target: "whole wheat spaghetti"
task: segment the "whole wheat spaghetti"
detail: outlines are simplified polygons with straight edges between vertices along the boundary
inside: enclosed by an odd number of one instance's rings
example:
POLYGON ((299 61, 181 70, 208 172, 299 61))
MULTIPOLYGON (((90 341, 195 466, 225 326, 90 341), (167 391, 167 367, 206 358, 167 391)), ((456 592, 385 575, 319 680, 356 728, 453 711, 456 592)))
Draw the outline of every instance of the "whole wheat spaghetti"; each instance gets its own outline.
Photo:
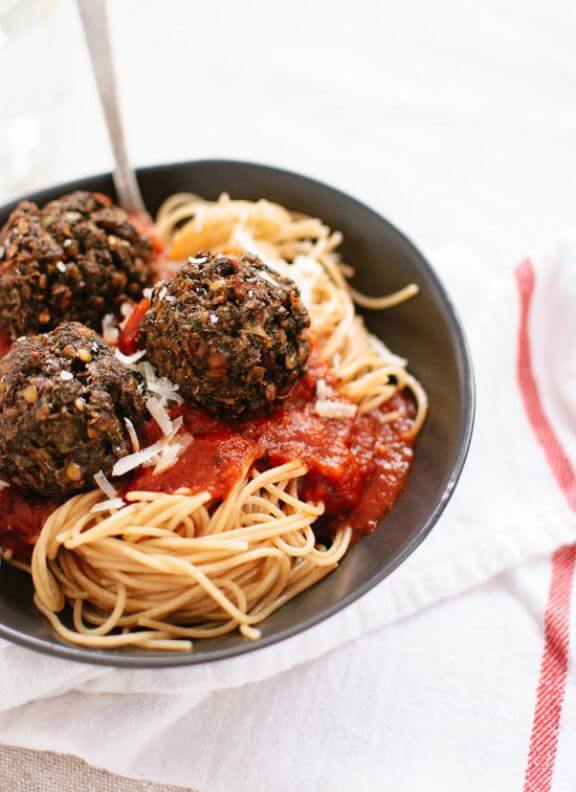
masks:
POLYGON ((298 482, 307 468, 296 461, 259 473, 253 470, 232 488, 227 498, 213 510, 209 493, 191 494, 183 489, 173 493, 129 492, 126 506, 108 516, 90 510, 104 496, 98 491, 79 495, 68 501, 48 519, 35 547, 31 567, 36 604, 61 637, 76 644, 100 648, 133 645, 154 649, 190 649, 190 639, 220 636, 237 628, 248 638, 259 638, 259 631, 253 627, 286 602, 333 570, 350 546, 351 528, 340 529, 329 549, 317 547, 312 525, 323 512, 323 505, 308 503, 298 498, 298 482), (66 628, 57 615, 68 601, 72 603, 74 629, 66 628), (117 628, 123 628, 119 634, 110 634, 117 628))

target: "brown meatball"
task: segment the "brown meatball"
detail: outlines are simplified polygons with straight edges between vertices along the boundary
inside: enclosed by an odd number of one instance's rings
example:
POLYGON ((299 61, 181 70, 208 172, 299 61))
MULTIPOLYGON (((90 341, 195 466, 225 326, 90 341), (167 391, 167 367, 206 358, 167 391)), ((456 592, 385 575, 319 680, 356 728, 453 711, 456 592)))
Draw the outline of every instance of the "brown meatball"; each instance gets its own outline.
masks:
POLYGON ((121 304, 130 299, 138 300, 151 280, 149 266, 152 256, 152 245, 136 228, 124 211, 113 204, 110 198, 98 193, 76 192, 49 203, 41 209, 31 202, 20 202, 0 232, 0 321, 12 338, 51 329, 65 321, 78 320, 99 331, 104 314, 118 312, 121 304))
POLYGON ((226 416, 238 416, 270 407, 277 398, 285 397, 304 372, 309 353, 308 331, 310 320, 294 281, 277 274, 254 255, 246 254, 238 257, 200 253, 184 265, 172 280, 158 284, 153 291, 150 308, 142 323, 140 340, 146 347, 148 359, 160 373, 179 385, 181 394, 210 413, 226 416))
POLYGON ((112 350, 90 329, 78 323, 66 323, 52 332, 19 340, 0 362, 0 476, 42 495, 71 493, 94 485, 93 476, 101 470, 109 475, 116 460, 130 453, 131 446, 124 418, 129 418, 137 425, 145 419, 146 409, 139 383, 133 374, 117 360, 112 350))

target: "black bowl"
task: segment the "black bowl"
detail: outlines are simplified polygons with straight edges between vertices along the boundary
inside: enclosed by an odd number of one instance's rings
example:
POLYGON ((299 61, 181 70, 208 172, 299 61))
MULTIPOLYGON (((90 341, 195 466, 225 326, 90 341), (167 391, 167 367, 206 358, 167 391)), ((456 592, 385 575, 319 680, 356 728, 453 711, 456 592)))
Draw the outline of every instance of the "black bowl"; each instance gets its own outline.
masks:
MULTIPOLYGON (((319 217, 344 234, 343 256, 357 268, 355 285, 366 294, 383 295, 415 281, 421 288, 420 296, 386 312, 366 312, 367 325, 395 351, 409 359, 411 369, 428 391, 431 406, 428 419, 416 445, 415 461, 405 491, 374 533, 354 545, 335 572, 270 616, 262 625, 262 639, 254 643, 237 634, 196 642, 192 654, 155 653, 132 649, 99 652, 62 643, 32 604, 32 585, 27 575, 5 566, 0 573, 0 635, 24 646, 72 660, 122 667, 163 667, 206 662, 226 658, 267 646, 307 629, 353 602, 389 575, 417 548, 438 520, 458 481, 469 448, 474 416, 474 384, 470 357, 462 327, 450 300, 430 265, 408 239, 378 214, 347 195, 321 183, 293 173, 260 165, 230 161, 201 161, 149 167, 138 172, 145 201, 152 214, 169 194, 187 190, 214 200, 224 190, 233 197, 251 199, 266 198, 292 209, 319 217)), ((40 204, 76 189, 98 190, 114 196, 111 175, 101 175, 66 184, 27 196, 40 204)), ((0 224, 4 223, 14 204, 0 209, 0 224)))

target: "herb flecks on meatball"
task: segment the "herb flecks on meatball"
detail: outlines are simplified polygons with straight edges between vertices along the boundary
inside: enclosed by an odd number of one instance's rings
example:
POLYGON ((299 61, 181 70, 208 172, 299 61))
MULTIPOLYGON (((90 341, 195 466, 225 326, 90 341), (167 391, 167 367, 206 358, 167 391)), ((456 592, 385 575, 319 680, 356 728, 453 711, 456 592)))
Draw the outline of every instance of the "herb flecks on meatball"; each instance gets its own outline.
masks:
POLYGON ((129 299, 140 300, 143 289, 150 284, 151 243, 136 228, 125 211, 113 204, 110 198, 98 193, 76 192, 49 203, 41 209, 35 204, 27 201, 19 203, 0 232, 0 322, 12 337, 50 330, 65 321, 79 321, 99 331, 103 317, 109 313, 118 313, 120 306, 129 299))
POLYGON ((94 485, 93 476, 101 470, 109 475, 116 460, 132 452, 125 417, 137 425, 146 418, 145 403, 136 377, 117 360, 112 350, 90 329, 78 323, 66 323, 52 332, 19 340, 0 362, 0 476, 41 495, 53 495, 71 493, 94 485))
POLYGON ((268 408, 279 398, 285 397, 305 371, 309 352, 308 331, 310 320, 295 283, 272 270, 255 255, 245 254, 239 257, 200 253, 184 265, 172 280, 158 284, 153 291, 150 309, 145 316, 141 328, 140 341, 147 348, 147 357, 160 373, 178 384, 183 396, 211 414, 233 417, 268 408))

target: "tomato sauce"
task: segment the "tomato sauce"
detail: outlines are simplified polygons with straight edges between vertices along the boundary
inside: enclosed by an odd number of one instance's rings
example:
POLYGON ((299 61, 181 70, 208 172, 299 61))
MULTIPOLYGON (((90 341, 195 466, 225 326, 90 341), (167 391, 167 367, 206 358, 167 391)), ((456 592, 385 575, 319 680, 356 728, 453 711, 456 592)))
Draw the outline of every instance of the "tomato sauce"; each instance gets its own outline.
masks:
MULTIPOLYGON (((351 524, 357 537, 371 532, 381 517, 390 509, 404 485, 412 457, 411 440, 408 436, 415 406, 408 395, 398 394, 384 406, 383 412, 399 412, 399 418, 385 425, 374 415, 358 416, 352 419, 327 419, 315 413, 316 384, 319 379, 329 380, 329 373, 322 364, 312 359, 307 373, 288 398, 280 403, 271 415, 231 421, 224 421, 210 417, 189 404, 173 410, 172 417, 183 416, 184 430, 195 438, 175 465, 163 474, 154 475, 152 468, 143 468, 133 474, 123 490, 173 491, 180 487, 188 487, 194 492, 207 490, 216 498, 222 498, 244 470, 254 463, 261 469, 296 459, 305 463, 309 469, 300 491, 308 499, 325 503, 327 517, 322 522, 329 533, 342 522, 351 524)), ((151 420, 141 432, 143 444, 147 446, 160 438, 159 426, 151 420)))
MULTIPOLYGON (((308 372, 287 398, 270 415, 230 421, 212 418, 189 404, 172 410, 172 418, 183 416, 184 430, 194 438, 176 464, 162 474, 154 475, 153 468, 141 468, 123 479, 122 493, 131 490, 172 491, 187 486, 194 492, 207 490, 217 499, 223 498, 244 470, 255 464, 261 469, 297 459, 308 465, 308 472, 303 480, 301 494, 307 499, 325 504, 326 514, 317 524, 319 535, 328 539, 340 524, 351 524, 356 538, 371 532, 385 513, 391 508, 404 485, 412 457, 411 440, 408 435, 415 408, 410 397, 402 393, 395 396, 381 410, 399 412, 399 417, 384 425, 373 415, 357 416, 351 419, 327 419, 315 413, 316 385, 319 379, 330 380, 329 372, 312 356, 308 372)), ((0 546, 12 549, 15 555, 24 558, 29 556, 36 537, 49 514, 58 506, 60 502, 27 495, 13 485, 0 491, 0 546)), ((142 446, 146 446, 160 439, 161 432, 155 421, 149 421, 139 431, 142 446)))
POLYGON ((140 326, 145 315, 150 307, 150 303, 148 299, 144 298, 133 309, 120 333, 119 342, 118 346, 121 352, 125 355, 131 355, 138 351, 137 339, 140 331, 140 326))
POLYGON ((3 550, 11 549, 15 556, 25 560, 30 557, 36 539, 45 521, 59 504, 58 500, 41 498, 22 491, 14 485, 0 490, 0 545, 3 550))
MULTIPOLYGON (((170 411, 173 419, 182 415, 184 430, 194 439, 175 464, 162 474, 154 475, 153 468, 141 468, 123 479, 122 493, 132 490, 171 491, 188 486, 193 492, 208 491, 217 499, 223 498, 240 475, 254 463, 260 469, 298 459, 309 467, 300 491, 305 498, 325 504, 325 514, 315 525, 316 535, 328 540, 340 524, 351 524, 355 539, 371 532, 394 503, 405 483, 412 456, 410 428, 415 412, 413 401, 407 394, 399 393, 380 409, 383 413, 394 411, 399 416, 389 423, 383 423, 373 414, 344 419, 326 419, 315 412, 317 381, 322 380, 332 385, 330 372, 317 358, 313 351, 306 374, 285 400, 281 401, 270 415, 226 421, 211 417, 189 404, 170 411)), ((29 556, 36 537, 46 519, 60 502, 27 495, 13 485, 0 491, 0 546, 12 549, 15 555, 24 558, 29 556)), ((121 334, 120 349, 127 354, 134 352, 141 320, 148 307, 148 300, 142 300, 134 310, 121 334)), ((161 433, 157 423, 151 420, 138 430, 144 448, 160 439, 161 433)), ((10 341, 0 330, 0 356, 10 348, 10 341)))

